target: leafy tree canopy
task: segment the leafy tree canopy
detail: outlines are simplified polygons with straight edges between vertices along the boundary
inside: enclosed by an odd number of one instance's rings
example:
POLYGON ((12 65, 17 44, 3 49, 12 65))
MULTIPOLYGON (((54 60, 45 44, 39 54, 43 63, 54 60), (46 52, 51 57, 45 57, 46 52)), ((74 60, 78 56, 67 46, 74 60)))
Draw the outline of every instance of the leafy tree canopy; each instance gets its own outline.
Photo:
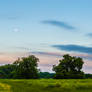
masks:
POLYGON ((37 58, 33 55, 30 56, 21 58, 22 59, 18 58, 18 60, 17 60, 13 63, 16 67, 16 71, 14 72, 16 72, 15 77, 16 79, 16 77, 21 78, 25 78, 23 79, 27 78, 26 79, 34 78, 38 78, 38 71, 37 67, 38 65, 39 59, 37 58))
POLYGON ((65 55, 64 55, 62 60, 59 60, 59 64, 56 66, 55 64, 53 67, 53 71, 55 71, 56 72, 55 77, 55 78, 59 79, 64 78, 83 78, 84 77, 84 73, 82 72, 82 68, 84 63, 82 59, 83 58, 78 57, 74 57, 73 55, 73 57, 67 54, 65 55))

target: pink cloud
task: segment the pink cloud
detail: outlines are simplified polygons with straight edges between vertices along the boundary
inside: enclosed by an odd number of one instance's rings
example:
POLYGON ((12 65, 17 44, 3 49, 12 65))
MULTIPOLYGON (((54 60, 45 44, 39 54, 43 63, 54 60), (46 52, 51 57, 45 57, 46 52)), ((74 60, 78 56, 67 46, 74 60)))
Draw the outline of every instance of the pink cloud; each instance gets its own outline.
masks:
MULTIPOLYGON (((27 53, 23 52, 25 53, 21 52, 15 52, 17 53, 13 53, 1 54, 0 57, 0 64, 6 64, 14 62, 18 57, 29 56, 27 55, 32 55, 32 54, 39 58, 40 62, 39 61, 39 66, 42 71, 48 71, 52 72, 52 68, 54 64, 55 65, 59 63, 58 61, 63 58, 61 57, 65 54, 67 53, 63 52, 65 53, 61 52, 63 53, 57 52, 51 52, 37 53, 27 53)), ((84 66, 83 70, 88 73, 90 73, 88 72, 92 73, 91 70, 90 66, 91 68, 92 66, 92 62, 91 61, 92 55, 85 54, 73 53, 68 53, 73 56, 82 57, 85 63, 84 62, 84 66)))

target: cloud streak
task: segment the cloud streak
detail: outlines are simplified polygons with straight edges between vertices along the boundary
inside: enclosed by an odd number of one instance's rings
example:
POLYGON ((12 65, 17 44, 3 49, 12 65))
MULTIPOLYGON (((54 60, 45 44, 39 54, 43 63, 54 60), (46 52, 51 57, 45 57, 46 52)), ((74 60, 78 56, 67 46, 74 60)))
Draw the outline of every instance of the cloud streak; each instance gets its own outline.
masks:
MULTIPOLYGON (((66 53, 58 52, 33 52, 30 54, 35 54, 38 58, 39 56, 40 61, 39 66, 41 70, 46 71, 52 72, 52 66, 58 64, 58 61, 63 58, 62 56, 66 53)), ((83 70, 87 73, 92 73, 91 69, 88 68, 92 67, 92 61, 91 63, 92 59, 92 55, 91 54, 77 53, 73 52, 75 53, 70 53, 70 52, 67 54, 71 54, 69 55, 83 58, 84 62, 84 65, 83 70)))
POLYGON ((36 54, 48 56, 59 57, 60 57, 64 54, 52 52, 31 52, 32 54, 36 54))
MULTIPOLYGON (((68 52, 64 53, 58 52, 31 52, 31 54, 39 55, 43 56, 47 56, 60 58, 65 54, 68 52)), ((92 55, 91 54, 79 53, 67 53, 71 55, 71 56, 75 56, 83 58, 83 59, 92 60, 92 55)))
POLYGON ((68 30, 72 30, 76 29, 76 28, 70 25, 69 24, 62 21, 52 20, 46 20, 41 22, 44 24, 47 24, 58 27, 63 28, 68 30))
POLYGON ((23 47, 13 47, 13 48, 21 50, 30 51, 31 51, 31 48, 23 47))
POLYGON ((0 19, 9 20, 16 20, 20 19, 20 16, 12 15, 11 16, 7 14, 0 14, 0 19))
POLYGON ((81 46, 79 45, 53 45, 52 47, 56 48, 60 50, 68 51, 79 52, 83 53, 92 54, 92 47, 81 46))
POLYGON ((87 35, 86 33, 86 36, 92 38, 92 33, 88 33, 87 35))

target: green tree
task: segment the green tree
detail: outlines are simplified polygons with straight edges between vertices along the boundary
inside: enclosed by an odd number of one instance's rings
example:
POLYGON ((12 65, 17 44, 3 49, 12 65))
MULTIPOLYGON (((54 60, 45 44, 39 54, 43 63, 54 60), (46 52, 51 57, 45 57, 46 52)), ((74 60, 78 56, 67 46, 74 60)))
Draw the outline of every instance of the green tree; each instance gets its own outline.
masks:
POLYGON ((33 79, 31 78, 35 79, 33 78, 38 78, 38 71, 37 67, 38 65, 39 59, 37 58, 33 55, 30 56, 21 58, 22 59, 18 58, 18 60, 17 60, 12 64, 16 66, 16 70, 12 73, 14 73, 14 78, 18 78, 27 79, 33 79))
POLYGON ((9 64, 5 64, 7 65, 0 66, 0 78, 12 78, 13 77, 12 73, 15 69, 16 68, 15 65, 9 64))
POLYGON ((56 72, 55 77, 55 78, 59 79, 64 78, 68 78, 66 79, 71 78, 83 78, 84 77, 84 73, 82 72, 82 68, 84 63, 82 59, 83 58, 78 57, 74 57, 73 55, 73 57, 67 54, 65 55, 64 55, 62 60, 59 60, 59 64, 56 66, 55 64, 53 67, 53 71, 55 71, 56 72))

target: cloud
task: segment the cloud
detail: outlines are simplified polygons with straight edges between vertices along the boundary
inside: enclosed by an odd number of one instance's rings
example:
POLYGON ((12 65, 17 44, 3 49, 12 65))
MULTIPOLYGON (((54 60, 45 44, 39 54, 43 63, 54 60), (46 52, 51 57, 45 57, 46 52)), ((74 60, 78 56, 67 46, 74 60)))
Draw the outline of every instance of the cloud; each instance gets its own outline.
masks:
POLYGON ((63 55, 61 53, 51 52, 30 52, 33 54, 43 55, 47 56, 60 57, 63 55))
MULTIPOLYGON (((45 71, 52 72, 52 67, 53 65, 57 65, 59 62, 58 61, 63 58, 62 56, 67 53, 59 52, 33 52, 30 54, 33 54, 37 56, 40 60, 39 66, 42 71, 45 72, 43 71, 47 72, 45 71)), ((68 54, 71 54, 69 55, 83 58, 84 62, 84 64, 83 71, 87 73, 92 73, 92 71, 91 70, 92 68, 90 70, 89 68, 92 67, 92 62, 91 63, 92 59, 92 55, 91 54, 79 53, 74 53, 76 52, 72 53, 69 52, 68 54)))
POLYGON ((31 51, 31 48, 25 47, 12 47, 15 49, 28 51, 31 51))
POLYGON ((29 52, 32 54, 44 56, 47 56, 60 58, 65 54, 70 54, 71 56, 75 56, 83 58, 83 59, 92 60, 92 55, 91 54, 81 53, 77 53, 73 52, 75 53, 64 52, 66 53, 62 52, 29 52))
POLYGON ((85 35, 87 36, 91 38, 92 38, 92 33, 89 33, 85 35))
MULTIPOLYGON (((37 54, 35 53, 34 55, 39 58, 40 61, 38 66, 39 66, 42 72, 52 72, 52 68, 54 64, 55 66, 58 62, 60 58, 61 59, 61 57, 59 58, 60 57, 49 55, 41 54, 37 54)), ((31 54, 33 54, 32 52, 31 54)))
POLYGON ((19 20, 21 17, 19 15, 13 14, 9 15, 11 14, 7 13, 9 14, 5 13, 1 14, 0 12, 0 19, 7 20, 19 20))
POLYGON ((0 55, 4 55, 6 53, 0 52, 0 55))
POLYGON ((19 28, 15 28, 14 27, 13 32, 20 32, 19 28))
POLYGON ((89 47, 77 45, 55 45, 51 46, 54 47, 60 50, 68 51, 79 52, 83 53, 92 54, 92 47, 89 47))
MULTIPOLYGON (((60 52, 55 52, 57 51, 53 52, 48 51, 50 52, 39 52, 41 51, 37 52, 36 51, 34 52, 29 52, 31 53, 27 52, 15 52, 11 53, 10 51, 10 53, 6 53, 6 54, 0 56, 0 66, 2 64, 6 64, 14 62, 18 57, 22 58, 20 57, 25 57, 30 55, 34 55, 39 58, 40 62, 38 64, 39 68, 44 72, 48 72, 46 71, 50 72, 54 72, 52 70, 53 65, 57 65, 59 62, 59 60, 63 58, 62 56, 67 53, 60 52)), ((86 73, 89 73, 87 72, 92 73, 91 69, 88 68, 92 67, 92 61, 91 63, 92 59, 92 55, 90 54, 86 54, 82 53, 84 54, 78 53, 73 52, 75 53, 70 53, 69 51, 68 55, 69 54, 72 56, 82 57, 85 63, 84 62, 84 67, 83 71, 84 69, 86 73)), ((19 47, 17 48, 23 49, 27 49, 23 47, 24 48, 19 47)))
POLYGON ((69 24, 62 21, 52 20, 45 20, 47 21, 42 21, 43 24, 48 24, 54 26, 55 26, 66 29, 71 30, 77 29, 76 28, 70 25, 69 24))

